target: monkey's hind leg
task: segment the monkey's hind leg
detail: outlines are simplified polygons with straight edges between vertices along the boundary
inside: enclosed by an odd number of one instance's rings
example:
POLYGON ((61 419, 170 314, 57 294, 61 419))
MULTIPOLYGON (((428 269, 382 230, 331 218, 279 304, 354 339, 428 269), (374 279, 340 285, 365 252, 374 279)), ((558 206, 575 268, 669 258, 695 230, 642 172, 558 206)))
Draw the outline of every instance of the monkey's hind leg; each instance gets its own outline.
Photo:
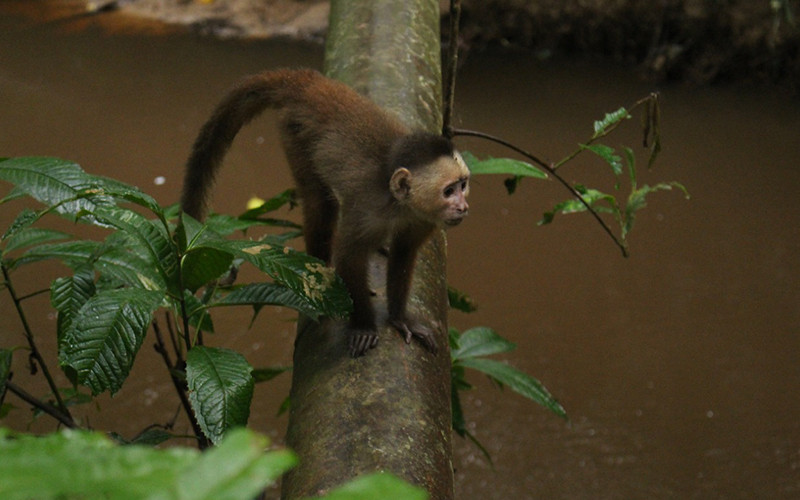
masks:
POLYGON ((338 215, 338 203, 330 191, 320 186, 314 187, 306 186, 302 189, 298 188, 298 193, 302 202, 304 226, 303 230, 306 247, 306 253, 318 258, 327 264, 331 264, 331 254, 332 242, 338 215))

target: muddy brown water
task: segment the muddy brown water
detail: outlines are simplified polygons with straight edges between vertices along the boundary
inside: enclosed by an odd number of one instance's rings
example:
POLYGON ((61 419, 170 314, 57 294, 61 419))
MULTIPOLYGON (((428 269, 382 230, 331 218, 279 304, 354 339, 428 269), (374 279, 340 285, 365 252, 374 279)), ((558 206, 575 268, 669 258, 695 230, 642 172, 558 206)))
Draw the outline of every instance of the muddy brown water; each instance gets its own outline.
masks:
MULTIPOLYGON (((474 376, 476 389, 463 397, 469 427, 494 457, 494 470, 470 443, 455 439, 457 498, 800 498, 800 204, 800 101, 768 89, 662 87, 664 152, 655 171, 643 172, 641 182, 681 180, 694 196, 688 203, 677 193, 654 194, 632 233, 632 257, 623 259, 597 225, 586 216, 560 217, 553 226, 536 227, 540 214, 566 195, 554 182, 524 182, 513 197, 507 196, 499 178, 475 178, 468 222, 449 233, 449 281, 479 302, 478 313, 451 315, 451 325, 461 329, 487 324, 518 344, 518 350, 501 357, 541 379, 566 407, 571 419, 568 424, 530 402, 474 376)), ((321 50, 315 47, 272 42, 223 42, 184 35, 112 34, 103 29, 66 22, 32 22, 10 13, 0 15, 0 150, 2 156, 53 155, 78 161, 87 171, 113 176, 141 187, 165 203, 177 201, 182 165, 194 135, 220 94, 240 75, 282 65, 321 66, 321 50)), ((627 71, 590 63, 542 65, 526 55, 471 56, 463 70, 458 89, 458 125, 502 135, 552 160, 563 156, 590 134, 592 120, 657 88, 627 71)), ((179 406, 148 338, 126 386, 117 396, 78 411, 93 427, 133 435, 149 422, 168 422, 179 406)), ((251 195, 269 196, 291 185, 286 168, 264 169, 265 162, 283 162, 270 115, 241 133, 216 190, 214 208, 237 213, 251 195)), ((254 366, 290 363, 294 324, 290 310, 264 310, 249 330, 247 312, 223 311, 215 317, 220 331, 210 343, 240 349, 254 366)), ((287 419, 274 416, 288 389, 288 376, 257 387, 250 425, 281 442, 287 419)), ((50 351, 55 321, 45 295, 26 303, 32 325, 50 351)), ((14 275, 21 294, 44 288, 64 268, 49 265, 14 275)), ((9 299, 0 297, 0 336, 4 346, 24 343, 9 299)), ((570 181, 607 183, 603 166, 585 158, 563 171, 570 181)), ((1 423, 19 429, 47 431, 53 424, 18 409, 1 423)), ((485 154, 503 154, 484 143, 462 140, 459 147, 485 154)), ((0 206, 0 222, 5 228, 22 204, 0 206)), ((22 356, 15 357, 15 381, 28 384, 22 356)), ((612 138, 611 146, 639 141, 632 131, 612 138)), ((178 419, 177 431, 187 431, 185 420, 178 419)))

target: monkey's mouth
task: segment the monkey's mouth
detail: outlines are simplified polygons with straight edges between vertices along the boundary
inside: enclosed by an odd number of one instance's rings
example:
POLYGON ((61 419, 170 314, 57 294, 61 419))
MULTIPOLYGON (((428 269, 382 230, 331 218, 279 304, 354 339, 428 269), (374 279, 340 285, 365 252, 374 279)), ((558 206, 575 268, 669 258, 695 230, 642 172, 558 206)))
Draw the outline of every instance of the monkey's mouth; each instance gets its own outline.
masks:
POLYGON ((463 220, 463 218, 457 218, 453 219, 449 219, 445 221, 446 225, 451 227, 459 225, 463 220))

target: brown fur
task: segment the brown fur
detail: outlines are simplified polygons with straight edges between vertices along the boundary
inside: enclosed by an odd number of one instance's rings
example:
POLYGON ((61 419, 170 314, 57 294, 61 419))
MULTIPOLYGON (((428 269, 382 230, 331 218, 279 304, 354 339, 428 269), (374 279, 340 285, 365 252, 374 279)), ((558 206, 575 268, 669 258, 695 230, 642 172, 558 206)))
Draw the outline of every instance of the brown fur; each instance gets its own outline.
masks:
POLYGON ((389 322, 403 334, 408 342, 415 335, 431 350, 435 352, 434 329, 407 317, 406 304, 417 250, 436 228, 458 224, 467 213, 468 171, 448 140, 431 134, 413 133, 394 117, 348 87, 311 70, 278 70, 247 77, 224 98, 198 136, 187 165, 181 204, 183 211, 199 220, 204 216, 207 195, 224 156, 240 128, 268 108, 279 108, 281 138, 303 206, 304 230, 307 252, 327 262, 333 257, 337 272, 344 280, 353 299, 351 353, 356 357, 377 344, 375 313, 371 304, 367 276, 369 255, 390 240, 387 282, 389 322))

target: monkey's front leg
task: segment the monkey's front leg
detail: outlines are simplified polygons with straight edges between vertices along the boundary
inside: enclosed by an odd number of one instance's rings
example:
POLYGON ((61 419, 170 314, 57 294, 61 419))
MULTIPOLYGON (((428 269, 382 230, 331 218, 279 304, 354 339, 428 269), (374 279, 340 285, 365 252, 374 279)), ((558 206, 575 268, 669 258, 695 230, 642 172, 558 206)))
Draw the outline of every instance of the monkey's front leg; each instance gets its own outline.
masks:
POLYGON ((377 345, 378 338, 375 315, 371 302, 371 295, 368 284, 368 262, 371 246, 359 241, 348 234, 344 234, 337 239, 334 253, 336 264, 336 271, 341 277, 346 285, 353 302, 353 311, 350 316, 349 325, 349 352, 351 356, 356 357, 363 355, 370 349, 377 345))
POLYGON ((425 227, 412 229, 398 234, 391 243, 389 254, 387 277, 387 297, 389 316, 389 323, 402 334, 407 344, 411 342, 411 337, 417 337, 426 348, 433 353, 437 352, 436 336, 441 328, 438 322, 434 325, 428 325, 419 320, 408 315, 406 308, 412 280, 415 261, 418 249, 431 233, 433 228, 425 227))

